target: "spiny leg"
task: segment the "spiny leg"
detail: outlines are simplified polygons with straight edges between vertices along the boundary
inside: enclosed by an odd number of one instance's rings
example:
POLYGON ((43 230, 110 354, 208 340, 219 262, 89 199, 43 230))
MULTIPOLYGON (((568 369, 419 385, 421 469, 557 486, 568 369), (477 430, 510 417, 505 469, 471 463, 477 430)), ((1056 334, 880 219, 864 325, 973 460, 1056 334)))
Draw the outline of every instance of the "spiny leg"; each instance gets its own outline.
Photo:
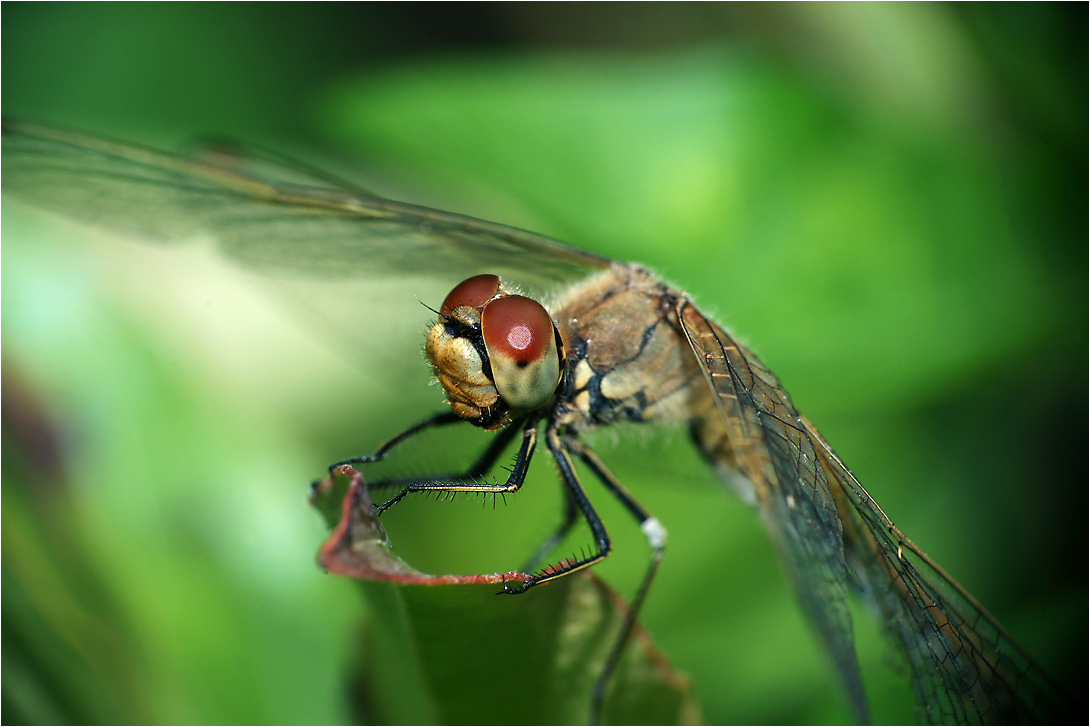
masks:
MULTIPOLYGON (((523 423, 522 440, 515 462, 505 483, 470 483, 442 478, 434 479, 414 480, 407 485, 393 498, 376 508, 376 513, 381 514, 408 495, 415 492, 468 492, 492 494, 514 493, 520 489, 524 481, 535 447, 537 438, 536 420, 527 420, 523 423)), ((495 460, 499 453, 514 435, 506 432, 494 438, 493 442, 479 459, 477 465, 495 460)), ((511 431, 518 431, 516 427, 511 431)))
POLYGON ((576 474, 565 444, 559 436, 555 426, 550 425, 546 432, 546 442, 556 462, 568 494, 578 511, 582 514, 592 533, 597 548, 595 552, 589 556, 571 560, 565 560, 558 564, 550 566, 516 587, 510 587, 505 583, 503 593, 514 594, 523 593, 538 584, 550 581, 570 573, 590 566, 606 557, 611 550, 611 543, 604 525, 586 495, 576 474))
MULTIPOLYGON (((455 481, 478 480, 489 475, 492 467, 520 430, 520 422, 501 430, 490 442, 474 463, 461 472, 451 472, 435 473, 424 476, 404 477, 377 481, 369 483, 369 489, 374 490, 403 486, 420 481, 455 481)), ((398 434, 383 444, 374 454, 356 457, 338 462, 330 466, 330 472, 345 464, 371 464, 383 461, 394 447, 408 439, 428 429, 453 423, 466 423, 466 421, 452 412, 436 414, 398 434)))
POLYGON ((652 549, 651 560, 628 611, 620 633, 592 690, 590 724, 599 723, 606 690, 626 646, 664 554, 667 537, 666 531, 662 524, 641 505, 635 499, 609 470, 593 451, 574 438, 565 438, 564 445, 585 463, 602 483, 613 493, 637 520, 652 549))
POLYGON ((390 450, 403 441, 431 428, 459 422, 466 421, 452 411, 435 414, 399 433, 381 445, 374 454, 354 457, 335 462, 328 467, 331 475, 335 469, 344 465, 376 463, 383 460, 390 450))

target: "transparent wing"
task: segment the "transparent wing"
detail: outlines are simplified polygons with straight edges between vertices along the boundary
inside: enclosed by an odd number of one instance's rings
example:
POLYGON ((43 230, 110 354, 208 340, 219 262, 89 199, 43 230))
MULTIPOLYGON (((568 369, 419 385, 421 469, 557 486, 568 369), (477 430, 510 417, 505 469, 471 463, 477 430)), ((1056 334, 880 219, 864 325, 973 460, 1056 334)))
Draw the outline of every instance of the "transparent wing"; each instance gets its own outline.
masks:
POLYGON ((909 662, 920 721, 935 723, 1062 723, 1072 720, 1071 704, 1058 685, 1032 660, 978 602, 897 529, 808 421, 802 421, 818 449, 818 454, 833 491, 844 527, 845 543, 850 564, 863 580, 866 595, 878 605, 891 638, 901 647, 909 662))
POLYGON ((807 616, 830 651, 858 710, 863 698, 844 598, 848 582, 855 583, 877 607, 889 636, 905 655, 910 668, 919 721, 933 723, 1013 723, 1069 721, 1071 704, 1052 681, 978 603, 907 538, 892 523, 808 421, 800 416, 775 376, 754 356, 685 301, 679 317, 713 394, 715 423, 704 428, 719 435, 703 437, 705 452, 726 470, 737 469, 754 483, 758 505, 807 616))
POLYGON ((378 197, 382 196, 324 170, 272 150, 242 144, 230 138, 207 135, 202 135, 185 144, 181 153, 190 159, 273 185, 293 185, 335 189, 365 197, 378 197))
POLYGON ((739 472, 752 483, 757 505, 804 613, 832 658, 859 722, 868 722, 866 702, 855 651, 851 616, 847 602, 848 573, 837 507, 812 442, 800 416, 774 375, 755 357, 683 299, 678 312, 682 327, 711 391, 711 409, 698 418, 694 432, 705 454, 727 478, 739 472))
MULTIPOLYGON (((456 282, 483 271, 499 274, 530 292, 547 295, 611 261, 531 233, 482 220, 384 199, 351 186, 335 186, 337 179, 269 155, 243 155, 233 149, 206 148, 199 158, 176 155, 56 128, 5 120, 3 127, 2 191, 40 208, 128 236, 164 243, 199 241, 212 244, 245 269, 278 280, 277 285, 320 316, 333 322, 335 335, 365 349, 389 320, 403 323, 407 315, 426 321, 415 295, 435 306, 456 282)), ((408 334, 418 336, 418 326, 407 326, 408 334)))

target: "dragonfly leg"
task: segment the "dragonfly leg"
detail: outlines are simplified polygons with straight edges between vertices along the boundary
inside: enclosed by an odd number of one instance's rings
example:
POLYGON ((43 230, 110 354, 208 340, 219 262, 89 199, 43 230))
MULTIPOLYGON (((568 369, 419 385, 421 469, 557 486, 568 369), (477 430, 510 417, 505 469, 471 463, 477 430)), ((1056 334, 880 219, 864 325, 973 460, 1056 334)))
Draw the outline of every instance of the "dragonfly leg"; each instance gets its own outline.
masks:
POLYGON ((374 463, 383 460, 390 450, 403 441, 412 437, 429 428, 466 421, 451 410, 433 415, 401 432, 382 444, 374 454, 354 457, 342 460, 332 464, 328 467, 331 476, 338 467, 345 465, 374 463))
MULTIPOLYGON (((410 482, 394 497, 376 508, 376 513, 381 514, 412 492, 431 492, 503 494, 517 492, 522 486, 535 448, 537 437, 536 420, 527 420, 522 427, 522 440, 513 466, 505 483, 494 483, 467 481, 460 478, 454 479, 441 478, 417 479, 410 482)), ((517 426, 505 431, 493 441, 471 469, 487 469, 518 430, 517 426)))
MULTIPOLYGON (((447 472, 394 478, 369 482, 369 489, 373 491, 398 487, 404 487, 414 482, 429 481, 478 481, 490 475, 493 466, 520 430, 519 422, 504 429, 492 438, 488 446, 469 467, 459 472, 447 472)), ((353 458, 330 465, 331 472, 343 464, 371 464, 384 460, 394 446, 427 429, 451 423, 469 423, 456 415, 451 419, 443 412, 413 426, 384 443, 375 454, 353 458)))
POLYGON ((597 550, 590 556, 568 559, 546 568, 518 586, 509 586, 505 583, 502 593, 513 594, 523 593, 538 584, 550 581, 570 573, 587 567, 605 558, 611 550, 611 543, 607 532, 603 523, 587 497, 579 481, 567 451, 566 441, 562 440, 554 426, 549 426, 546 433, 546 442, 556 462, 569 496, 589 526, 596 543, 597 550))
POLYGON ((650 514, 609 470, 593 451, 573 437, 564 443, 621 502, 637 520, 652 549, 651 560, 630 606, 620 632, 603 669, 592 690, 590 724, 599 723, 606 690, 626 646, 665 552, 667 533, 659 520, 650 514))

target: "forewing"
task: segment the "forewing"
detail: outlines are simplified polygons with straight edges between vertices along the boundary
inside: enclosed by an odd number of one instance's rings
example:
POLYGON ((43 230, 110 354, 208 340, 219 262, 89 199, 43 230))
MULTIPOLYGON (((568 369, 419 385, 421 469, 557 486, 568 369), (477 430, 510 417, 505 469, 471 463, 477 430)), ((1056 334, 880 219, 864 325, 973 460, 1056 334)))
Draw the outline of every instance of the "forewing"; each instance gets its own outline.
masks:
MULTIPOLYGON (((384 199, 354 187, 334 188, 335 178, 283 164, 267 153, 256 159, 206 151, 196 159, 54 128, 5 120, 3 128, 2 191, 48 211, 129 236, 168 244, 198 240, 214 245, 243 268, 274 280, 298 301, 328 321, 339 343, 367 349, 388 321, 416 320, 422 324, 431 317, 414 296, 436 307, 453 285, 472 275, 490 271, 515 282, 529 293, 548 294, 591 270, 608 266, 609 260, 524 231, 460 215, 384 199)), ((421 325, 409 325, 407 334, 418 337, 421 325)))
POLYGON ((861 577, 867 595, 878 607, 891 639, 903 650, 909 663, 920 721, 935 723, 1005 723, 1009 724, 1069 722, 1073 717, 1071 703, 1062 692, 986 611, 962 588, 897 529, 807 420, 802 422, 815 443, 844 524, 845 543, 850 564, 861 577))
POLYGON ((752 354, 735 342, 728 334, 697 311, 686 299, 679 304, 679 320, 710 389, 712 403, 698 435, 705 453, 727 477, 737 470, 753 483, 757 505, 804 612, 833 659, 859 720, 866 721, 866 704, 854 648, 852 622, 846 598, 849 577, 844 554, 840 521, 832 493, 805 424, 774 375, 752 354))

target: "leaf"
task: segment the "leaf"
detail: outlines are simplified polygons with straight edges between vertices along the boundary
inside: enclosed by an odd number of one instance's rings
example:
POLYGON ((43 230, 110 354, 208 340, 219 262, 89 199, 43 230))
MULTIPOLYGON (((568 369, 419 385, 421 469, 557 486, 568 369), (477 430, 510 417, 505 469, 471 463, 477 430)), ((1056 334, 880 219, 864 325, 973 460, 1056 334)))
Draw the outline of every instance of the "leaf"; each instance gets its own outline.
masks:
MULTIPOLYGON (((372 616, 365 631, 358 696, 361 710, 368 721, 432 723, 582 723, 588 719, 591 692, 627 614, 625 601, 587 570, 540 586, 515 597, 506 597, 498 587, 506 580, 524 581, 528 576, 518 572, 466 575, 426 575, 398 558, 371 502, 362 474, 344 466, 334 476, 315 485, 311 500, 333 526, 333 532, 320 549, 319 562, 328 572, 360 580, 372 616)), ((701 719, 687 678, 676 673, 638 624, 608 692, 602 718, 606 723, 691 724, 701 719)))

